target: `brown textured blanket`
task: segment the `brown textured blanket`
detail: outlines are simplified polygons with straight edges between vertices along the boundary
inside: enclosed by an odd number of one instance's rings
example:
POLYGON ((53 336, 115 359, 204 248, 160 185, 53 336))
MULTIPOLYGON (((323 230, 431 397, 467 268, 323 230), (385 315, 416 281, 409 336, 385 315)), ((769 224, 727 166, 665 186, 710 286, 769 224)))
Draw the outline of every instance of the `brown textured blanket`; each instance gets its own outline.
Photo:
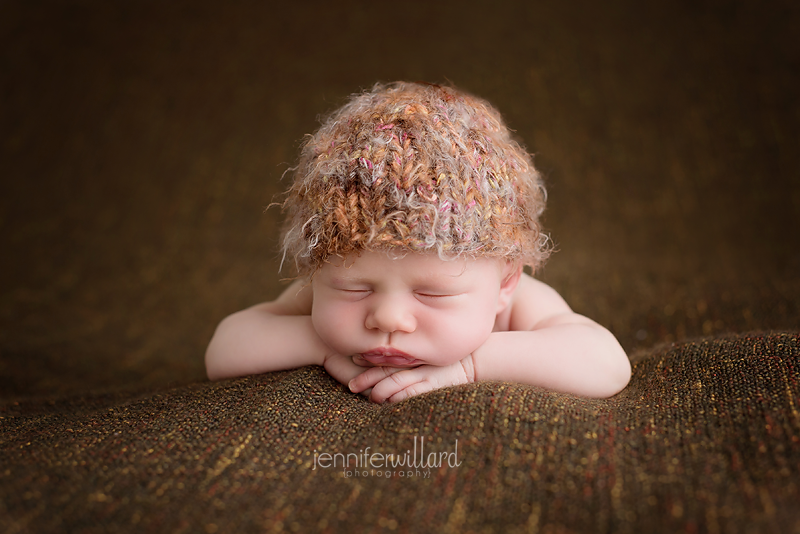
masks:
POLYGON ((406 2, 402 5, 354 2, 153 2, 11 2, 0 11, 0 532, 573 532, 800 533, 800 231, 800 103, 800 13, 795 2, 725 2, 406 2), (296 158, 297 140, 317 126, 316 115, 338 106, 349 92, 390 79, 449 81, 494 103, 533 153, 550 193, 545 223, 558 249, 540 275, 576 309, 615 332, 635 364, 631 384, 611 400, 589 400, 509 383, 482 383, 436 391, 396 405, 371 405, 313 367, 216 383, 205 381, 202 353, 219 319, 281 291, 276 253, 279 210, 263 210, 284 187, 279 177, 296 158))
POLYGON ((419 531, 431 526, 446 532, 793 532, 800 526, 800 334, 773 334, 737 336, 662 347, 635 365, 631 386, 610 400, 590 400, 509 383, 483 383, 442 390, 395 405, 375 405, 347 392, 318 367, 139 394, 87 397, 73 402, 15 402, 3 408, 2 522, 6 532, 180 532, 343 531, 349 526, 372 530, 419 531))

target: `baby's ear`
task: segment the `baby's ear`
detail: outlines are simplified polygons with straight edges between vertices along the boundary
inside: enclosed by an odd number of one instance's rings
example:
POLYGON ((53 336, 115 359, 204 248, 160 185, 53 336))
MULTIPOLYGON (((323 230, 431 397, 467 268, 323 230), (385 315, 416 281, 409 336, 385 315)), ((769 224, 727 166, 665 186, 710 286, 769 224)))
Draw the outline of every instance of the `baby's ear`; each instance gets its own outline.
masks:
POLYGON ((509 305, 512 299, 514 293, 519 283, 523 270, 523 265, 518 262, 505 262, 502 273, 500 292, 498 302, 498 313, 509 305))

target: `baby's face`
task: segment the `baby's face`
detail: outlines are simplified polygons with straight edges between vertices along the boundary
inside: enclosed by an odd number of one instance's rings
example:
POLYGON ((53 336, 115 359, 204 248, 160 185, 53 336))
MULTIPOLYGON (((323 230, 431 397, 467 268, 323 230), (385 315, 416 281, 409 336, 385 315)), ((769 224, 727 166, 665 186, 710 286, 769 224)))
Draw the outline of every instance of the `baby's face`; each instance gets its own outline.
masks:
POLYGON ((393 258, 383 252, 374 251, 332 260, 324 265, 312 279, 313 297, 312 322, 321 339, 338 354, 355 356, 359 355, 372 364, 400 367, 427 364, 442 366, 454 363, 464 358, 483 344, 494 328, 496 317, 504 306, 500 297, 502 282, 508 272, 507 263, 492 259, 463 259, 444 261, 434 254, 409 253, 401 258, 393 258))

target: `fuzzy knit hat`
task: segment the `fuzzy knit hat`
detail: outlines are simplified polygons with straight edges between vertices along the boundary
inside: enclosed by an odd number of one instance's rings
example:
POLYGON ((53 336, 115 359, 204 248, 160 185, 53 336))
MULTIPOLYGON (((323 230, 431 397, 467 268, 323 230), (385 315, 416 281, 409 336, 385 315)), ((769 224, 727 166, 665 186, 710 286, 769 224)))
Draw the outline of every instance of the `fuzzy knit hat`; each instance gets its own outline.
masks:
POLYGON ((497 111, 485 101, 455 89, 431 84, 400 82, 376 86, 370 91, 354 95, 346 104, 328 117, 319 130, 305 141, 283 208, 287 215, 283 238, 284 258, 293 258, 299 276, 310 276, 332 255, 343 256, 365 250, 388 250, 436 253, 444 259, 459 257, 495 257, 518 260, 535 268, 543 262, 549 251, 538 220, 545 206, 546 192, 528 153, 513 139, 497 111))

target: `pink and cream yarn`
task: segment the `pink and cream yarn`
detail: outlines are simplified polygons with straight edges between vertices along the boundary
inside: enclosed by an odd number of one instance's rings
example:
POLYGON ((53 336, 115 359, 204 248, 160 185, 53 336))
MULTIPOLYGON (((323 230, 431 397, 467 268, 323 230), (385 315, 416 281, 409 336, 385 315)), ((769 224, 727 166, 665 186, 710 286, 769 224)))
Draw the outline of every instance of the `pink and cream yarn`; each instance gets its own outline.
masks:
POLYGON ((311 275, 332 255, 342 256, 363 250, 432 251, 444 259, 458 257, 504 257, 537 267, 549 253, 538 219, 545 206, 546 192, 528 154, 512 139, 498 112, 485 101, 452 88, 426 84, 400 82, 375 86, 371 91, 353 96, 348 103, 331 115, 316 133, 305 141, 284 206, 287 216, 283 243, 285 257, 294 259, 299 275, 311 275))

